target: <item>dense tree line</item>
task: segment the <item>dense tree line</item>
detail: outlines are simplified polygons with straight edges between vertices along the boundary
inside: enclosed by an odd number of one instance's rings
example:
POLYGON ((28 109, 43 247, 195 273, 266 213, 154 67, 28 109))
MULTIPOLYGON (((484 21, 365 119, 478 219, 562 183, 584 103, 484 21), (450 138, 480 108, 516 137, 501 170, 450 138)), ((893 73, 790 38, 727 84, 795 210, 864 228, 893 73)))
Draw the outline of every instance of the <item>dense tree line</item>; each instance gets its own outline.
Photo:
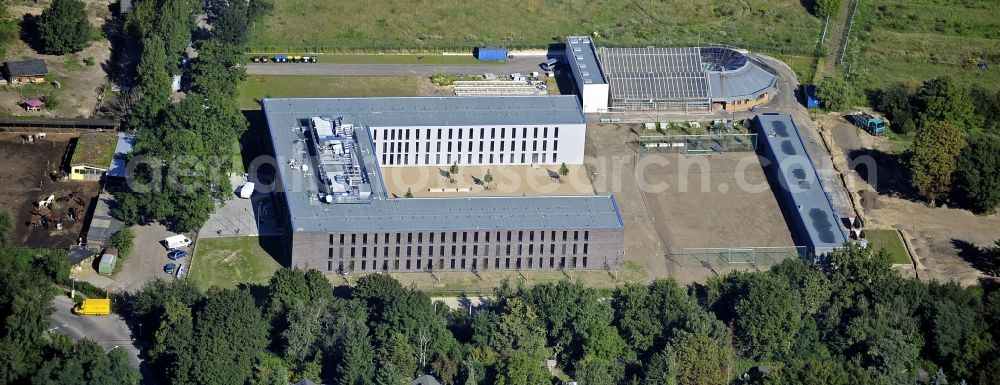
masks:
POLYGON ((84 340, 75 343, 65 336, 45 332, 49 327, 49 317, 53 311, 51 300, 59 292, 53 284, 66 284, 69 280, 69 266, 66 253, 60 251, 26 248, 9 244, 7 236, 12 224, 10 214, 0 210, 0 294, 0 380, 0 384, 37 384, 136 385, 140 379, 138 371, 129 367, 126 353, 118 349, 106 352, 92 341, 84 340))
POLYGON ((913 185, 919 194, 933 202, 943 197, 980 213, 993 213, 1000 205, 1000 159, 997 155, 1000 145, 1000 91, 990 91, 977 87, 966 89, 956 84, 948 76, 925 81, 919 88, 912 88, 900 82, 876 93, 873 104, 876 109, 886 114, 891 123, 890 127, 900 133, 915 133, 912 147, 905 162, 910 168, 913 185))
POLYGON ((318 383, 368 385, 401 384, 421 374, 433 374, 445 384, 548 384, 554 382, 543 362, 554 359, 560 369, 584 385, 639 384, 723 384, 736 382, 750 366, 765 365, 777 368, 770 376, 743 380, 757 384, 882 384, 913 383, 921 372, 971 384, 996 384, 999 360, 1000 291, 993 287, 966 287, 901 278, 892 268, 885 252, 849 247, 835 253, 828 268, 817 269, 800 260, 787 260, 768 272, 740 272, 713 279, 705 286, 684 288, 669 280, 658 280, 649 285, 627 284, 607 293, 566 281, 541 284, 528 288, 501 284, 488 304, 473 309, 452 310, 414 289, 404 287, 388 275, 365 275, 352 287, 333 287, 319 271, 279 270, 256 299, 248 289, 213 289, 203 294, 186 282, 153 282, 135 297, 132 315, 140 321, 153 344, 149 356, 167 384, 281 384, 306 378, 318 383))
POLYGON ((210 37, 192 42, 196 13, 201 12, 201 3, 190 0, 145 0, 137 3, 127 22, 126 31, 141 42, 142 52, 138 65, 139 85, 142 95, 131 116, 131 125, 138 129, 138 140, 132 158, 138 166, 133 171, 132 191, 115 195, 120 203, 114 213, 129 224, 160 221, 179 231, 190 231, 198 228, 206 221, 217 203, 232 193, 228 173, 235 168, 231 150, 248 125, 235 100, 238 85, 246 77, 242 46, 238 36, 249 33, 252 23, 270 9, 270 2, 256 0, 247 2, 207 3, 209 14, 219 13, 214 19, 210 37), (185 84, 183 99, 172 98, 172 76, 182 76, 185 84), (183 59, 190 43, 197 51, 197 56, 189 61, 183 59))

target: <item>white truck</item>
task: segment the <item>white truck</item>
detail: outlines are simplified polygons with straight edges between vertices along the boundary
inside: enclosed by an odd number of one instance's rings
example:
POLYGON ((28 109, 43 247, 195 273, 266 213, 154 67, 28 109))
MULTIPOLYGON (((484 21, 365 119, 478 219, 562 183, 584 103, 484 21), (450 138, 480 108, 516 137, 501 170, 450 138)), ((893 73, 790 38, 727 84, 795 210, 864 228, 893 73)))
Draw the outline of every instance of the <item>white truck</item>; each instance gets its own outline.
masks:
POLYGON ((251 198, 253 192, 255 187, 254 183, 250 182, 247 182, 240 188, 239 193, 239 197, 244 199, 248 199, 251 198))
POLYGON ((165 238, 163 241, 164 246, 169 250, 180 249, 178 248, 189 246, 192 242, 190 239, 183 235, 176 235, 165 238))

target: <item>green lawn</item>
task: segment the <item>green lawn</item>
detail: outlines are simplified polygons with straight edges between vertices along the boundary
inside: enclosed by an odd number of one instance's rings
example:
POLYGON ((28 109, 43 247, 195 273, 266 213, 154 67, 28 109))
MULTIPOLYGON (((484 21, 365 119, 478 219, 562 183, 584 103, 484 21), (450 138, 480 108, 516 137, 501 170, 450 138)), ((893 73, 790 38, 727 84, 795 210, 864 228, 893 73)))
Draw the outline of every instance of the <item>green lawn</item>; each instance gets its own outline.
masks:
POLYGON ((252 283, 259 284, 266 283, 274 272, 280 268, 281 264, 268 251, 276 252, 282 250, 279 237, 231 237, 227 238, 203 238, 198 240, 197 248, 189 278, 200 288, 204 290, 212 286, 229 288, 241 283, 252 283))
POLYGON ((553 43, 563 43, 566 35, 597 35, 599 45, 612 46, 683 45, 721 43, 761 50, 808 53, 813 50, 821 32, 823 21, 811 15, 800 0, 693 1, 687 0, 636 1, 544 0, 500 1, 478 0, 397 1, 377 2, 355 0, 286 0, 275 2, 273 13, 256 25, 251 34, 250 52, 427 52, 442 51, 471 52, 474 47, 485 44, 502 45, 512 48, 542 48, 553 43))
POLYGON ((865 229, 864 231, 867 239, 870 243, 870 247, 885 248, 889 254, 893 264, 910 264, 911 261, 901 238, 896 230, 888 229, 865 229))
POLYGON ((418 82, 420 78, 416 76, 323 76, 301 75, 250 75, 240 87, 239 104, 242 109, 256 109, 260 106, 258 101, 265 97, 336 97, 387 96, 418 96, 418 82))
MULTIPOLYGON (((350 54, 324 54, 312 55, 318 57, 318 63, 357 64, 424 64, 437 65, 494 64, 497 62, 483 61, 478 60, 470 53, 467 55, 444 55, 436 54, 418 55, 400 54, 390 55, 350 54)), ((261 54, 256 55, 252 53, 247 55, 248 59, 252 56, 260 56, 261 54)), ((266 53, 271 57, 275 53, 266 53)), ((297 65, 299 64, 285 64, 279 65, 297 65)))
POLYGON ((916 83, 947 74, 963 85, 981 85, 994 88, 1000 83, 1000 73, 997 69, 1000 61, 1000 11, 995 0, 970 0, 959 2, 940 0, 915 0, 904 2, 893 0, 872 0, 861 3, 855 23, 848 59, 854 59, 854 73, 867 87, 880 88, 898 81, 916 83), (985 71, 978 68, 980 58, 989 61, 990 69, 985 71))

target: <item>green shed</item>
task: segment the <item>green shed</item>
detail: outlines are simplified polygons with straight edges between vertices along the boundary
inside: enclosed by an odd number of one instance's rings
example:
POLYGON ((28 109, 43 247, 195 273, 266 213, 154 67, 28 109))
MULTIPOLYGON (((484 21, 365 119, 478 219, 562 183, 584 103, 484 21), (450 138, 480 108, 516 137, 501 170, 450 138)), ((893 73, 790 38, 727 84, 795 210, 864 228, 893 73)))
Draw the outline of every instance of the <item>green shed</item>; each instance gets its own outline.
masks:
POLYGON ((117 261, 117 254, 118 252, 116 248, 110 247, 105 249, 104 253, 103 253, 99 263, 98 273, 102 275, 111 275, 117 261))

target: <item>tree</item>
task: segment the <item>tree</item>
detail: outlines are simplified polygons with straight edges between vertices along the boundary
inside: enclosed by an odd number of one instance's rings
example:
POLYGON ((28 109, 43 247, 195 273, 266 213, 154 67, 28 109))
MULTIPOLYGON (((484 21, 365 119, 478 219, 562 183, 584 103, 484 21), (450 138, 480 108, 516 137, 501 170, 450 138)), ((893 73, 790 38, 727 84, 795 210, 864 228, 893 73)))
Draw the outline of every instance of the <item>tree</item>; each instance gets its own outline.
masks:
POLYGON ((724 384, 730 379, 733 371, 735 358, 732 348, 721 343, 716 339, 704 334, 682 333, 669 346, 668 350, 672 361, 677 363, 678 384, 683 385, 702 384, 706 385, 713 384, 724 384))
POLYGON ((87 47, 93 34, 93 28, 90 24, 85 4, 79 0, 54 0, 42 13, 38 22, 39 30, 44 52, 48 54, 59 55, 80 51, 87 47))
MULTIPOLYGON (((158 14, 153 26, 155 33, 164 41, 165 51, 170 57, 177 57, 185 50, 192 38, 191 33, 196 27, 195 13, 198 9, 198 2, 190 0, 159 0, 157 6, 158 14)), ((174 74, 179 74, 179 66, 174 62, 169 62, 167 70, 174 74)))
POLYGON ((406 198, 413 198, 412 188, 408 188, 404 196, 406 198))
POLYGON ((912 179, 912 184, 919 194, 934 203, 936 199, 947 194, 950 190, 952 182, 952 175, 957 167, 957 158, 966 145, 958 126, 944 121, 934 122, 920 128, 913 142, 909 163, 912 179))
POLYGON ((560 177, 560 181, 569 174, 569 170, 565 163, 562 163, 559 168, 558 173, 560 177))
POLYGON ((873 105, 876 110, 883 112, 890 121, 892 129, 897 132, 905 134, 911 132, 916 129, 916 118, 913 105, 914 101, 913 92, 910 87, 903 83, 894 83, 878 93, 877 99, 874 101, 873 105))
POLYGON ((257 357, 254 366, 254 373, 249 385, 287 385, 289 382, 289 375, 288 371, 280 357, 268 353, 262 352, 257 357))
POLYGON ((845 385, 852 383, 845 368, 841 359, 837 357, 823 357, 805 360, 794 360, 788 365, 783 367, 775 373, 765 378, 765 384, 772 385, 845 385))
POLYGON ((449 173, 453 175, 457 175, 459 172, 459 165, 458 167, 457 163, 453 163, 450 167, 449 169, 449 173))
POLYGON ((488 168, 486 174, 484 174, 483 179, 484 184, 486 189, 490 189, 490 186, 494 179, 489 169, 488 168))
POLYGON ((4 209, 0 209, 0 249, 4 248, 10 244, 10 233, 13 228, 13 221, 11 216, 9 212, 4 209))
POLYGON ((616 385, 623 382, 625 375, 625 367, 614 361, 596 358, 589 358, 573 364, 576 369, 574 376, 580 384, 587 385, 616 385))
POLYGON ((139 118, 137 122, 133 122, 133 126, 139 125, 146 126, 152 125, 159 113, 165 108, 168 103, 171 90, 172 79, 167 70, 168 60, 163 40, 157 36, 153 36, 142 41, 142 54, 137 69, 140 87, 143 97, 136 106, 134 115, 139 118))
POLYGON ((854 104, 854 91, 848 83, 843 78, 835 76, 828 76, 823 78, 817 89, 817 95, 822 101, 824 108, 828 111, 845 111, 851 109, 854 104))
POLYGON ((1000 136, 989 134, 980 134, 970 138, 968 147, 963 150, 958 158, 956 167, 957 175, 957 186, 959 190, 976 212, 987 213, 995 212, 1000 205, 1000 155, 1000 136))
POLYGON ((130 227, 125 227, 114 233, 107 241, 108 246, 116 248, 121 258, 126 258, 129 256, 133 246, 134 234, 130 227))
POLYGON ((550 377, 548 371, 543 365, 542 360, 526 351, 514 351, 514 352, 500 359, 497 365, 495 385, 533 385, 550 383, 550 377))
POLYGON ((54 345, 53 357, 40 367, 32 378, 32 383, 39 384, 59 384, 80 385, 97 384, 120 385, 138 385, 140 378, 139 371, 129 366, 127 355, 122 349, 113 349, 107 353, 94 341, 85 338, 74 345, 68 337, 62 336, 54 345))
POLYGON ((338 357, 334 368, 336 384, 347 385, 372 385, 375 370, 374 359, 374 351, 369 336, 369 329, 366 324, 368 317, 363 301, 349 301, 341 310, 334 321, 335 327, 339 334, 331 352, 331 356, 338 357))
POLYGON ((842 5, 842 0, 816 0, 813 4, 813 11, 816 16, 821 17, 835 17, 838 15, 842 5))
POLYGON ((968 92, 956 84, 947 75, 929 81, 925 81, 916 96, 917 106, 920 112, 920 126, 924 127, 935 122, 948 122, 957 127, 961 132, 970 133, 980 131, 983 127, 983 118, 978 114, 968 92))
POLYGON ((149 353, 151 359, 162 378, 169 378, 175 384, 186 384, 191 383, 191 373, 194 363, 190 353, 194 349, 193 318, 190 308, 178 298, 168 298, 164 306, 164 313, 159 327, 156 331, 154 343, 149 353))
POLYGON ((803 312, 800 298, 786 281, 770 274, 758 274, 752 276, 746 287, 746 293, 740 296, 734 308, 736 315, 734 329, 743 349, 746 349, 751 356, 763 359, 782 357, 790 351, 801 322, 800 316, 803 312))
POLYGON ((253 376, 253 361, 267 345, 267 324, 249 292, 233 289, 226 289, 209 293, 203 306, 197 314, 194 331, 195 341, 193 352, 192 382, 211 385, 240 384, 247 382, 253 376))

